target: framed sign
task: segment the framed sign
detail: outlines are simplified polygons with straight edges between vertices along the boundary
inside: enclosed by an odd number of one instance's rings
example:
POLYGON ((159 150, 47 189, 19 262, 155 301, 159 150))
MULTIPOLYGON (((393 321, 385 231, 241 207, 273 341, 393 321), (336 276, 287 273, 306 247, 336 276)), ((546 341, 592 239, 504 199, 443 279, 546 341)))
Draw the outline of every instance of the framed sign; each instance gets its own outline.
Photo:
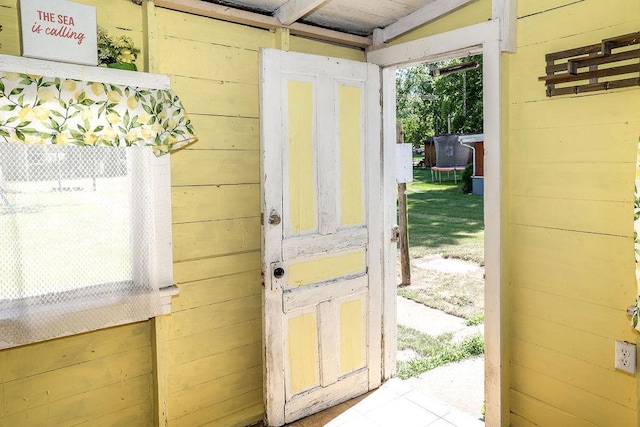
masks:
POLYGON ((413 181, 413 157, 412 159, 413 152, 413 148, 412 144, 406 143, 401 144, 396 144, 396 183, 407 183, 413 181))
POLYGON ((22 43, 22 55, 29 57, 90 65, 97 65, 97 36, 96 13, 95 7, 64 0, 20 0, 20 8, 22 43))

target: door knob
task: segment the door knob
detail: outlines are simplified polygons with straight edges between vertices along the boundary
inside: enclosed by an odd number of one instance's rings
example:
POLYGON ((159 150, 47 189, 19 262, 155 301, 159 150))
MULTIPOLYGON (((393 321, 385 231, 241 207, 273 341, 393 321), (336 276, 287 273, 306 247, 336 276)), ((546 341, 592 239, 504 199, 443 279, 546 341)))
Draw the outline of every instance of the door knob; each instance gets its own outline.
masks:
POLYGON ((280 224, 281 220, 280 216, 279 216, 275 210, 272 210, 270 213, 268 220, 269 224, 273 225, 277 225, 280 224))

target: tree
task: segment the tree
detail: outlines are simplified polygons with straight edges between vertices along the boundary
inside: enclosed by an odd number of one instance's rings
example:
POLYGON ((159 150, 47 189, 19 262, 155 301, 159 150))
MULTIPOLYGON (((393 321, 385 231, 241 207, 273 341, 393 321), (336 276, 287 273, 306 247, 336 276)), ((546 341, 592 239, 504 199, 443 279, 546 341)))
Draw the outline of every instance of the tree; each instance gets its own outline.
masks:
POLYGON ((425 64, 399 70, 396 75, 397 109, 397 119, 402 123, 405 135, 405 142, 420 146, 427 137, 439 134, 449 133, 449 120, 451 124, 450 133, 481 133, 483 129, 482 88, 482 55, 477 55, 464 58, 441 62, 429 65, 425 64), (480 64, 477 68, 436 76, 434 70, 474 61, 480 64))
POLYGON ((433 115, 428 113, 432 108, 432 103, 435 96, 433 92, 433 82, 427 68, 423 66, 418 66, 399 70, 396 75, 397 111, 397 119, 402 123, 405 137, 405 142, 415 145, 420 145, 427 136, 433 134, 433 115))

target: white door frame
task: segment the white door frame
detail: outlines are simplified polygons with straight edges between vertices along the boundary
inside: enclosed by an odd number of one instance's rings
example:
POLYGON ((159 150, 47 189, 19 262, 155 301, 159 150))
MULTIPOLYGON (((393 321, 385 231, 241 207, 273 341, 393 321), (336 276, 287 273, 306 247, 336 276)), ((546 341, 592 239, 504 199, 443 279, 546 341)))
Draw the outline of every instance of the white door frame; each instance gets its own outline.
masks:
MULTIPOLYGON (((483 53, 483 91, 485 170, 484 186, 485 260, 485 378, 486 424, 490 426, 509 425, 508 415, 502 415, 502 408, 509 409, 506 381, 508 358, 505 353, 507 335, 502 322, 502 214, 501 97, 501 24, 499 18, 478 24, 405 43, 368 52, 367 61, 382 66, 383 104, 383 144, 385 168, 389 165, 393 169, 396 132, 395 71, 399 68, 426 62, 432 62, 479 53, 483 53)), ((396 291, 395 286, 386 286, 384 290, 383 335, 384 378, 388 378, 393 375, 395 369, 396 291)), ((384 195, 386 224, 394 223, 395 207, 395 175, 384 170, 384 195)), ((395 256, 385 258, 385 273, 386 283, 395 283, 395 256)), ((390 235, 385 235, 385 241, 389 243, 390 235)))

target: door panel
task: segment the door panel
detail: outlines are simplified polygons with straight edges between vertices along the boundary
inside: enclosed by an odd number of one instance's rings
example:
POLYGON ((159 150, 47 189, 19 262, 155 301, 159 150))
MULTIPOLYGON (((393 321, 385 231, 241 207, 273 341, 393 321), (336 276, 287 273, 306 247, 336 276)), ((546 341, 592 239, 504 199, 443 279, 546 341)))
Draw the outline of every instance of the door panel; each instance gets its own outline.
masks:
POLYGON ((285 212, 284 216, 290 219, 285 230, 287 237, 317 232, 318 223, 316 202, 317 198, 317 168, 313 153, 316 151, 314 133, 314 83, 309 81, 288 80, 286 89, 288 110, 287 115, 288 139, 283 160, 288 169, 284 175, 285 189, 285 197, 284 204, 285 212))
POLYGON ((382 213, 381 190, 379 68, 372 64, 265 49, 261 51, 261 128, 263 236, 265 368, 265 407, 269 425, 279 426, 354 397, 378 386, 381 380, 382 213))
POLYGON ((294 288, 304 286, 308 286, 340 279, 346 276, 353 276, 365 274, 366 270, 365 250, 358 250, 345 253, 315 257, 307 261, 301 259, 287 264, 289 272, 289 279, 286 284, 287 288, 294 288))
POLYGON ((362 136, 362 99, 363 95, 361 87, 341 84, 338 87, 338 115, 340 156, 339 160, 340 166, 340 227, 343 228, 364 225, 365 220, 364 210, 363 185, 364 181, 363 170, 363 158, 364 150, 362 136))

